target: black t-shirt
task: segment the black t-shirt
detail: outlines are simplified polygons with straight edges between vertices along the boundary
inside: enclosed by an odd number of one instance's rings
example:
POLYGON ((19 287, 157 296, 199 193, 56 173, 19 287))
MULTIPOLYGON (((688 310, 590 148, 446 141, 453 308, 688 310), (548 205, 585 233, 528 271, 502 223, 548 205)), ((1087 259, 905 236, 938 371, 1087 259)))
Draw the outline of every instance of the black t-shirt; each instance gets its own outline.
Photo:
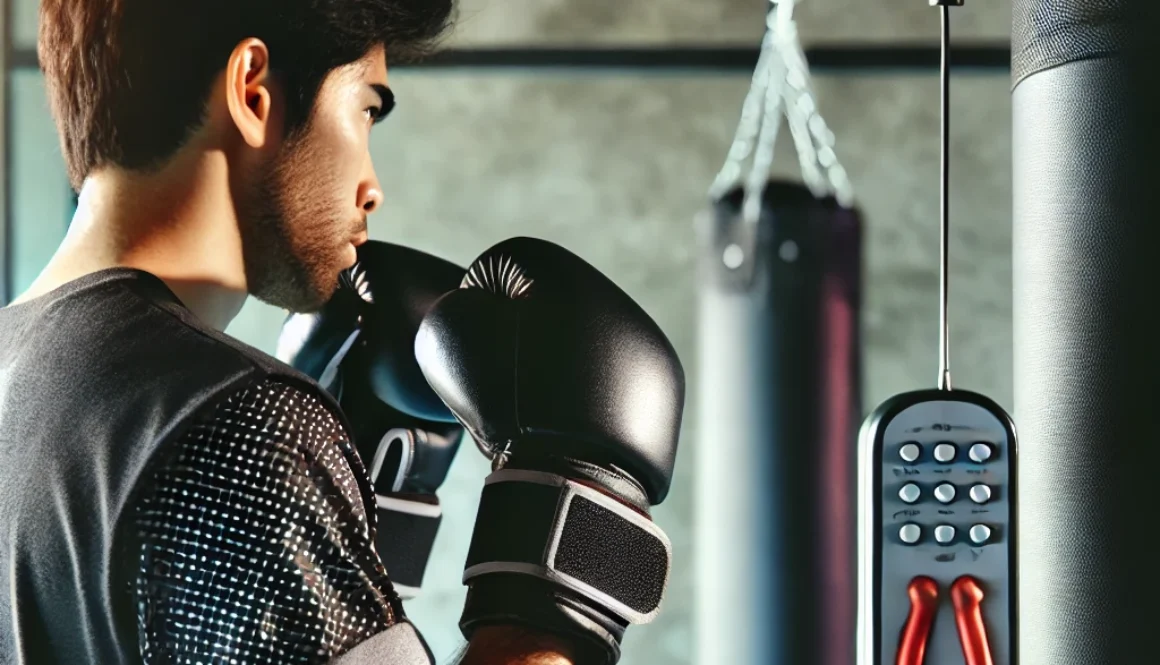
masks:
POLYGON ((408 620, 375 549, 375 498, 366 469, 352 446, 339 408, 316 383, 275 359, 201 324, 159 279, 141 271, 119 268, 89 274, 37 299, 0 311, 0 571, 0 662, 13 665, 175 663, 310 663, 427 665, 431 655, 408 620))

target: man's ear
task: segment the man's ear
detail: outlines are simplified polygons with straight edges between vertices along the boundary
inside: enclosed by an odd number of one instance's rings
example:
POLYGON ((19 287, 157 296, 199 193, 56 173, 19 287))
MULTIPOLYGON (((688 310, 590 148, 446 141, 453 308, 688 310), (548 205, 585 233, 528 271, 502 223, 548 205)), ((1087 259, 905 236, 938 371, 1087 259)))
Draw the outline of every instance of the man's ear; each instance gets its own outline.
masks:
POLYGON ((253 148, 262 148, 269 139, 272 108, 271 86, 272 82, 268 47, 259 39, 246 39, 237 45, 230 56, 225 74, 227 105, 230 116, 245 142, 253 148))

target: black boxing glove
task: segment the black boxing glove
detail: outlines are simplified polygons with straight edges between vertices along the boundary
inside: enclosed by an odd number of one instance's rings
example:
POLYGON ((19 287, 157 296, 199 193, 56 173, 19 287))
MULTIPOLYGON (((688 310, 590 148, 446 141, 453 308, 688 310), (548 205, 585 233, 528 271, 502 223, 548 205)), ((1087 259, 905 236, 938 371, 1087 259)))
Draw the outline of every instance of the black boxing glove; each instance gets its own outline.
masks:
POLYGON ((349 423, 356 448, 370 474, 377 501, 376 546, 392 578, 396 591, 405 598, 417 596, 441 520, 441 508, 436 492, 445 479, 464 434, 462 427, 426 382, 413 356, 415 334, 424 314, 439 296, 458 286, 465 272, 461 267, 417 250, 372 240, 359 248, 359 262, 341 275, 339 289, 318 313, 291 315, 284 325, 276 357, 315 379, 338 400, 349 423))
POLYGON ((625 293, 593 267, 559 246, 537 239, 517 238, 492 247, 472 264, 461 288, 442 297, 427 313, 416 339, 416 356, 426 379, 480 446, 492 455, 494 471, 486 480, 463 578, 469 590, 460 626, 468 640, 481 625, 518 624, 569 637, 586 651, 580 662, 616 663, 626 626, 651 621, 657 613, 669 576, 672 549, 666 536, 649 518, 650 507, 664 501, 672 476, 684 403, 684 373, 674 348, 653 320, 625 293))

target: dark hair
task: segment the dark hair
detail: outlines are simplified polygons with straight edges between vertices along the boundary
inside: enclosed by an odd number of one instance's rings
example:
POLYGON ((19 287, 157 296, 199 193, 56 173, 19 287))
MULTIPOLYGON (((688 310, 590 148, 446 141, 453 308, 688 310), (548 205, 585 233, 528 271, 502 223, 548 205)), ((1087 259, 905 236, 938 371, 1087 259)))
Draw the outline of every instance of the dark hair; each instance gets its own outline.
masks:
POLYGON ((288 126, 298 129, 308 121, 321 81, 335 68, 356 61, 378 45, 385 46, 390 62, 410 60, 427 53, 451 23, 454 0, 41 0, 38 50, 51 107, 57 122, 70 181, 76 189, 94 169, 111 164, 133 170, 147 170, 166 162, 202 123, 211 86, 237 44, 250 36, 264 41, 270 49, 271 67, 288 93, 288 126))

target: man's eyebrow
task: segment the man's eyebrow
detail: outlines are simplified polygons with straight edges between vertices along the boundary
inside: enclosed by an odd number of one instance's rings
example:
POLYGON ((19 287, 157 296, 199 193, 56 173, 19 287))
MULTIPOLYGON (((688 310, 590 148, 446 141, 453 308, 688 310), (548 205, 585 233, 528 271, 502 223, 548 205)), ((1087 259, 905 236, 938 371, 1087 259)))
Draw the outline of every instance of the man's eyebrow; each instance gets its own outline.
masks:
POLYGON ((392 90, 384 84, 369 84, 369 87, 380 97, 380 109, 374 119, 375 123, 380 122, 388 116, 395 107, 395 96, 392 90))

